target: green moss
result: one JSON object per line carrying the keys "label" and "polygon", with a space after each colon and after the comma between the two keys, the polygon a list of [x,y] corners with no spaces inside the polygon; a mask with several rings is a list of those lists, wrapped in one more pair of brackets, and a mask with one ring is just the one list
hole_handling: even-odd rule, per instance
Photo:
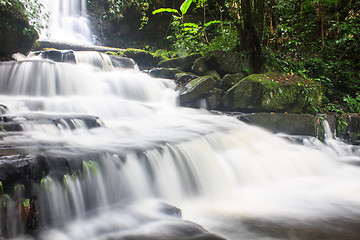
{"label": "green moss", "polygon": [[124,56],[123,51],[109,51],[105,52],[105,54],[118,57],[125,57],[125,54]]}
{"label": "green moss", "polygon": [[315,107],[320,104],[322,95],[320,87],[314,84],[309,80],[295,75],[272,73],[267,73],[265,74],[254,74],[245,78],[228,90],[225,96],[224,102],[228,110],[244,110],[286,112],[300,112],[309,107]]}

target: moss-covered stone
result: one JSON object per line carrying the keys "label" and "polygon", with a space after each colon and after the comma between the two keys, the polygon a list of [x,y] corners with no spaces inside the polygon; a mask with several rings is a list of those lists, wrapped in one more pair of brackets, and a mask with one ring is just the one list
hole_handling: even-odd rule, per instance
{"label": "moss-covered stone", "polygon": [[224,91],[222,89],[214,88],[214,89],[209,92],[211,92],[209,96],[207,97],[206,98],[207,103],[208,107],[209,110],[213,110],[218,108],[218,107],[222,105],[222,98]]}
{"label": "moss-covered stone", "polygon": [[242,72],[248,74],[253,71],[251,71],[248,60],[240,54],[238,53],[233,52],[217,51],[213,51],[205,54],[205,59],[207,63],[207,65],[210,69],[214,69],[222,76],[223,76],[230,73],[231,74],[238,73]]}
{"label": "moss-covered stone", "polygon": [[205,75],[207,75],[211,76],[218,82],[222,81],[221,80],[221,77],[217,71],[215,70],[210,70],[206,72]]}
{"label": "moss-covered stone", "polygon": [[220,88],[226,91],[233,86],[246,77],[247,75],[243,73],[238,73],[234,74],[226,74],[221,80],[220,84]]}
{"label": "moss-covered stone", "polygon": [[154,68],[150,70],[149,73],[151,76],[161,78],[174,79],[178,78],[176,76],[177,74],[181,74],[185,73],[180,70],[175,68]]}
{"label": "moss-covered stone", "polygon": [[211,91],[215,86],[216,85],[216,81],[210,76],[205,76],[194,79],[187,84],[184,89],[179,96],[180,102],[183,106],[185,103],[185,105],[190,103],[205,96],[210,93],[210,89]]}
{"label": "moss-covered stone", "polygon": [[254,74],[247,77],[242,80],[228,90],[224,97],[224,105],[227,110],[231,111],[236,110],[250,112],[285,112],[300,113],[306,108],[312,106],[318,106],[321,102],[322,93],[319,85],[315,84],[309,80],[295,75],[272,73],[267,73],[265,74]]}
{"label": "moss-covered stone", "polygon": [[342,114],[342,115],[338,117],[337,124],[337,132],[338,136],[346,140],[356,144],[360,144],[360,114],[356,113],[352,113],[354,114]]}
{"label": "moss-covered stone", "polygon": [[274,113],[276,114],[270,113],[257,113],[253,114],[243,115],[238,118],[243,121],[254,125],[263,127],[275,133],[283,133],[292,135],[296,135],[317,136],[317,130],[318,126],[317,122],[317,118],[310,114],[296,114]]}
{"label": "moss-covered stone", "polygon": [[209,70],[206,63],[205,58],[201,57],[201,58],[196,59],[194,63],[191,68],[192,72],[195,72],[193,73],[200,75],[204,75],[208,70],[209,72]]}
{"label": "moss-covered stone", "polygon": [[11,5],[7,4],[0,7],[0,60],[9,60],[13,54],[19,52],[23,54],[27,54],[31,49],[31,48],[38,37],[38,35],[33,26],[30,25],[28,19],[26,18],[24,13],[25,9],[17,6],[19,5]]}
{"label": "moss-covered stone", "polygon": [[191,68],[196,60],[203,56],[200,54],[194,54],[183,57],[175,58],[169,60],[165,60],[158,63],[158,67],[171,68],[177,68],[184,71],[191,71]]}
{"label": "moss-covered stone", "polygon": [[126,57],[131,58],[136,62],[141,70],[146,69],[150,69],[157,66],[159,59],[151,54],[150,52],[144,50],[138,49],[129,48],[125,50],[118,53]]}

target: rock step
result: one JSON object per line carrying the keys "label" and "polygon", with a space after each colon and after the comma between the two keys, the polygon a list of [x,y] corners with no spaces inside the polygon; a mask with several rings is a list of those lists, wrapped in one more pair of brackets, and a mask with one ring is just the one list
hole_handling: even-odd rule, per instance
{"label": "rock step", "polygon": [[18,116],[4,115],[0,116],[0,129],[4,132],[15,132],[24,131],[24,125],[54,125],[60,128],[65,129],[74,130],[80,128],[85,128],[90,129],[104,126],[99,118],[95,116],[85,115],[54,115],[42,114],[36,113],[38,114],[30,114]]}

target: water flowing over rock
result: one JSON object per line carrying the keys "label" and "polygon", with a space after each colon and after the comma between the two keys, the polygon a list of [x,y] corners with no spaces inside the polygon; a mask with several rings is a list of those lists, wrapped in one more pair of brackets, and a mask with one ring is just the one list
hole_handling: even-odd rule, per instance
{"label": "water flowing over rock", "polygon": [[[285,231],[294,227],[291,223],[306,219],[321,227],[323,216],[333,216],[341,221],[357,218],[360,214],[357,205],[359,201],[353,193],[360,189],[359,170],[354,163],[360,162],[359,148],[341,143],[327,133],[327,145],[312,137],[276,136],[259,128],[245,124],[234,117],[214,114],[204,110],[190,109],[177,106],[177,94],[174,90],[176,84],[171,80],[152,77],[135,69],[124,70],[116,68],[106,69],[109,61],[100,56],[101,62],[78,59],[77,53],[73,52],[77,63],[59,62],[43,59],[4,62],[0,64],[0,103],[2,107],[0,142],[0,171],[4,192],[1,196],[2,235],[9,237],[32,233],[34,224],[41,226],[36,235],[41,239],[222,239],[235,240],[245,238],[255,239],[261,228],[250,232],[245,226],[252,226],[252,220],[267,222],[268,226],[290,222]],[[16,203],[36,195],[36,214],[29,220],[20,220],[15,205],[26,211],[26,207]],[[359,222],[353,219],[351,227],[343,226],[344,231],[350,232],[350,236],[358,236]],[[210,82],[214,86],[216,81],[208,75],[190,81]],[[209,84],[205,84],[206,91],[197,93],[207,94]],[[348,202],[354,202],[354,207],[349,206]],[[276,218],[278,222],[267,221]]]}

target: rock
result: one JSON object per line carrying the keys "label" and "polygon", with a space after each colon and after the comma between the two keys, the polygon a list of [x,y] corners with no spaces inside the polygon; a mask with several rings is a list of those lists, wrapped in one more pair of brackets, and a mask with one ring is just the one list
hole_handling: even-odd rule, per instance
{"label": "rock", "polygon": [[159,211],[167,215],[171,216],[182,219],[182,210],[179,208],[175,206],[162,202],[160,206]]}
{"label": "rock", "polygon": [[24,184],[26,185],[28,181],[40,181],[42,177],[48,173],[50,169],[48,164],[46,160],[39,158],[27,155],[23,156],[24,155],[12,155],[8,156],[0,156],[0,180],[6,188],[11,189],[16,184]]}
{"label": "rock", "polygon": [[23,131],[25,126],[31,126],[33,127],[37,125],[53,125],[61,129],[65,129],[74,130],[80,128],[77,124],[81,123],[81,127],[85,127],[89,129],[100,127],[102,126],[102,122],[98,117],[90,115],[49,115],[37,113],[30,113],[25,115],[19,116],[15,116],[5,115],[0,117],[0,128],[6,132],[14,132]]}
{"label": "rock", "polygon": [[176,75],[180,73],[184,73],[180,70],[175,68],[154,68],[150,70],[149,73],[152,77],[160,78],[175,79],[176,79]]}
{"label": "rock", "polygon": [[169,68],[177,68],[183,71],[191,71],[191,69],[195,61],[203,55],[200,54],[194,54],[183,57],[175,58],[169,60],[165,60],[158,63],[158,67]]}
{"label": "rock", "polygon": [[350,114],[343,114],[338,118],[337,125],[337,130],[338,136],[343,138],[348,141],[354,144],[360,145],[360,114],[358,113],[354,113]]}
{"label": "rock", "polygon": [[130,48],[123,51],[122,54],[128,58],[132,58],[138,65],[140,69],[140,70],[149,69],[150,69],[157,66],[159,60],[150,53],[144,50]]}
{"label": "rock", "polygon": [[207,104],[207,108],[208,110],[212,110],[216,109],[220,106],[222,105],[222,98],[224,91],[222,89],[214,88],[211,92],[211,94],[206,98]]}
{"label": "rock", "polygon": [[184,89],[181,93],[179,97],[180,101],[180,104],[185,105],[190,104],[194,101],[198,99],[203,98],[208,94],[209,94],[211,90],[215,87],[216,83],[216,81],[210,76],[205,76],[194,79],[187,84]]}
{"label": "rock", "polygon": [[45,59],[49,59],[54,61],[57,62],[67,62],[74,63],[76,62],[75,57],[73,50],[57,50],[53,49],[55,50],[48,50],[36,52],[33,54],[38,55]]}
{"label": "rock", "polygon": [[194,72],[194,73],[199,75],[203,75],[207,72],[209,71],[209,70],[206,63],[205,58],[201,57],[197,59],[196,59],[191,68],[192,72]]}
{"label": "rock", "polygon": [[45,41],[41,40],[43,41],[38,41],[33,45],[32,50],[35,51],[40,51],[49,49],[68,50],[70,49],[74,51],[96,51],[106,53],[112,53],[117,55],[122,53],[125,49],[121,48],[108,47],[104,46],[92,45],[83,45],[74,43],[58,42],[49,41]]}
{"label": "rock", "polygon": [[248,75],[251,71],[249,63],[247,59],[243,57],[242,56],[242,55],[234,52],[230,52],[220,51],[219,50],[215,51],[209,52],[205,54],[205,59],[207,63],[207,65],[210,69],[214,69],[222,76],[223,76],[230,73],[231,74],[238,73],[242,72]]}
{"label": "rock", "polygon": [[233,86],[239,82],[247,76],[246,74],[242,73],[237,73],[235,74],[227,74],[221,79],[220,86],[221,89],[226,91]]}
{"label": "rock", "polygon": [[219,81],[220,83],[221,77],[216,70],[210,70],[206,72],[205,75],[207,75],[212,76],[218,83]]}
{"label": "rock", "polygon": [[136,67],[136,63],[133,59],[124,57],[110,56],[111,61],[114,67],[122,69],[135,69]]}
{"label": "rock", "polygon": [[196,78],[198,78],[198,76],[191,74],[182,72],[175,75],[175,83],[177,84],[176,89],[179,90],[185,90],[184,87],[192,80]]}
{"label": "rock", "polygon": [[8,107],[6,105],[0,104],[0,115],[6,114],[7,110],[8,112]]}
{"label": "rock", "polygon": [[10,6],[9,4],[5,4],[0,6],[0,60],[10,60],[12,55],[13,54],[19,52],[26,55],[30,50],[34,43],[38,37],[38,35],[33,26],[30,25],[29,22],[24,13],[26,9],[24,7],[20,8],[17,3]]}
{"label": "rock", "polygon": [[300,113],[311,105],[315,106],[321,104],[321,99],[322,93],[319,85],[316,84],[307,79],[295,75],[272,73],[267,73],[265,74],[253,74],[243,79],[227,91],[223,99],[225,110],[231,111],[256,112],[279,112]]}
{"label": "rock", "polygon": [[265,128],[272,132],[277,133],[283,133],[292,135],[317,136],[317,128],[318,130],[317,118],[310,114],[296,114],[274,113],[256,113],[254,114],[248,114],[242,115],[238,117],[241,121]]}

